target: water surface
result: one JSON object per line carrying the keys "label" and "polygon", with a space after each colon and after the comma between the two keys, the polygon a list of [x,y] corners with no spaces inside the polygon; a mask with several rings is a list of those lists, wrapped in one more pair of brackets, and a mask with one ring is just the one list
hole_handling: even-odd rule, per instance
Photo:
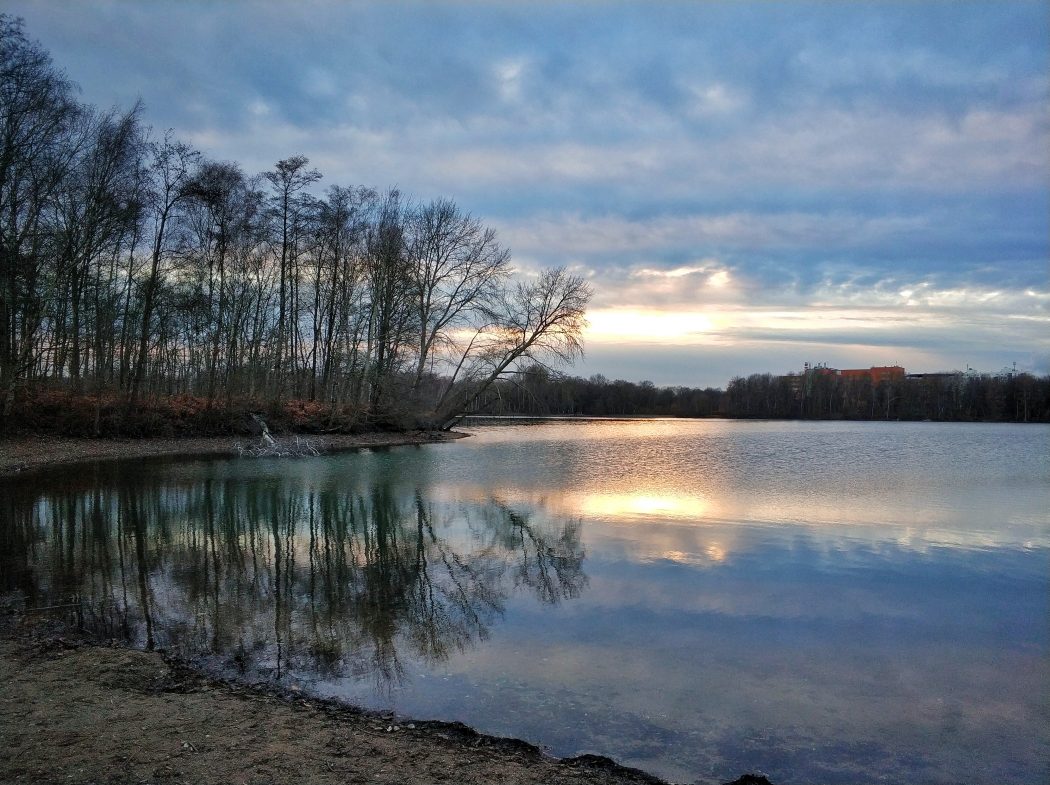
{"label": "water surface", "polygon": [[678,781],[720,782],[757,768],[778,783],[823,781],[1024,782],[1046,781],[1050,762],[1050,450],[1050,428],[1040,426],[874,423],[780,423],[656,420],[470,426],[473,437],[459,442],[294,460],[235,459],[114,463],[18,478],[0,486],[0,587],[20,601],[112,638],[178,652],[212,671],[252,681],[268,681],[418,717],[460,720],[489,733],[527,738],[559,755],[598,752]]}

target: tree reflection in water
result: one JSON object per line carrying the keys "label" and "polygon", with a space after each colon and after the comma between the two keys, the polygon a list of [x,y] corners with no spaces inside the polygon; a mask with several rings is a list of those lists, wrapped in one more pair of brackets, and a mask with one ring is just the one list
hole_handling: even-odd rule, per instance
{"label": "tree reflection in water", "polygon": [[147,648],[165,648],[185,657],[220,662],[252,679],[349,677],[374,680],[378,688],[391,689],[404,679],[404,653],[433,665],[485,638],[514,592],[527,592],[549,605],[578,596],[586,585],[579,521],[532,515],[496,500],[461,505],[429,502],[420,489],[406,495],[387,483],[350,490],[312,488],[281,477],[162,482],[149,474],[75,486],[26,482],[4,483],[0,530],[0,588],[32,608],[46,609],[82,630]]}

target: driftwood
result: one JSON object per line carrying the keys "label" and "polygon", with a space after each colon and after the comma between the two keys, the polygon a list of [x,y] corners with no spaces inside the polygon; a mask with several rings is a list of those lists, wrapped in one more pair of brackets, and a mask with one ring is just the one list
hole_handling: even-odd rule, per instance
{"label": "driftwood", "polygon": [[297,435],[293,435],[294,441],[288,440],[278,440],[271,434],[265,421],[259,415],[252,413],[252,417],[261,428],[261,435],[258,442],[253,445],[238,444],[238,452],[243,457],[294,457],[317,456],[319,452],[310,441]]}

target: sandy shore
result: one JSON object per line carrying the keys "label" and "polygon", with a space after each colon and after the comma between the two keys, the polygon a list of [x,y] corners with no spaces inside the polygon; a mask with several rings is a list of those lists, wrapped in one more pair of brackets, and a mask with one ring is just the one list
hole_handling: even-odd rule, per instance
{"label": "sandy shore", "polygon": [[[0,437],[0,477],[14,475],[26,471],[51,465],[80,463],[108,459],[184,455],[237,455],[239,445],[254,446],[259,442],[247,437],[164,438],[130,439],[74,438],[49,436]],[[467,436],[463,433],[439,431],[408,431],[395,433],[384,433],[313,435],[300,437],[320,452],[332,452],[364,447],[380,447],[419,444],[453,440]]]}
{"label": "sandy shore", "polygon": [[405,721],[332,703],[208,680],[157,653],[86,644],[73,636],[11,630],[19,621],[8,619],[0,638],[0,781],[7,783],[353,783],[457,783],[659,785],[660,780],[600,758],[552,759],[524,742],[483,736],[459,724]]}

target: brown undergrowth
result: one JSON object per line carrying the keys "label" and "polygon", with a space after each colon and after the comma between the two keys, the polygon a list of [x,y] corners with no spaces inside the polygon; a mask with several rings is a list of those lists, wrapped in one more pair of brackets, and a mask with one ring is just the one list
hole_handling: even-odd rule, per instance
{"label": "brown undergrowth", "polygon": [[88,395],[53,389],[19,396],[10,415],[3,422],[3,432],[10,434],[34,433],[76,437],[187,437],[250,435],[257,433],[258,426],[251,415],[262,415],[272,431],[306,433],[360,433],[375,430],[390,430],[399,424],[384,419],[366,418],[360,410],[350,405],[335,406],[308,400],[291,400],[278,403],[243,397],[211,401],[204,397],[186,395],[154,396],[131,404],[124,396],[114,394]]}

